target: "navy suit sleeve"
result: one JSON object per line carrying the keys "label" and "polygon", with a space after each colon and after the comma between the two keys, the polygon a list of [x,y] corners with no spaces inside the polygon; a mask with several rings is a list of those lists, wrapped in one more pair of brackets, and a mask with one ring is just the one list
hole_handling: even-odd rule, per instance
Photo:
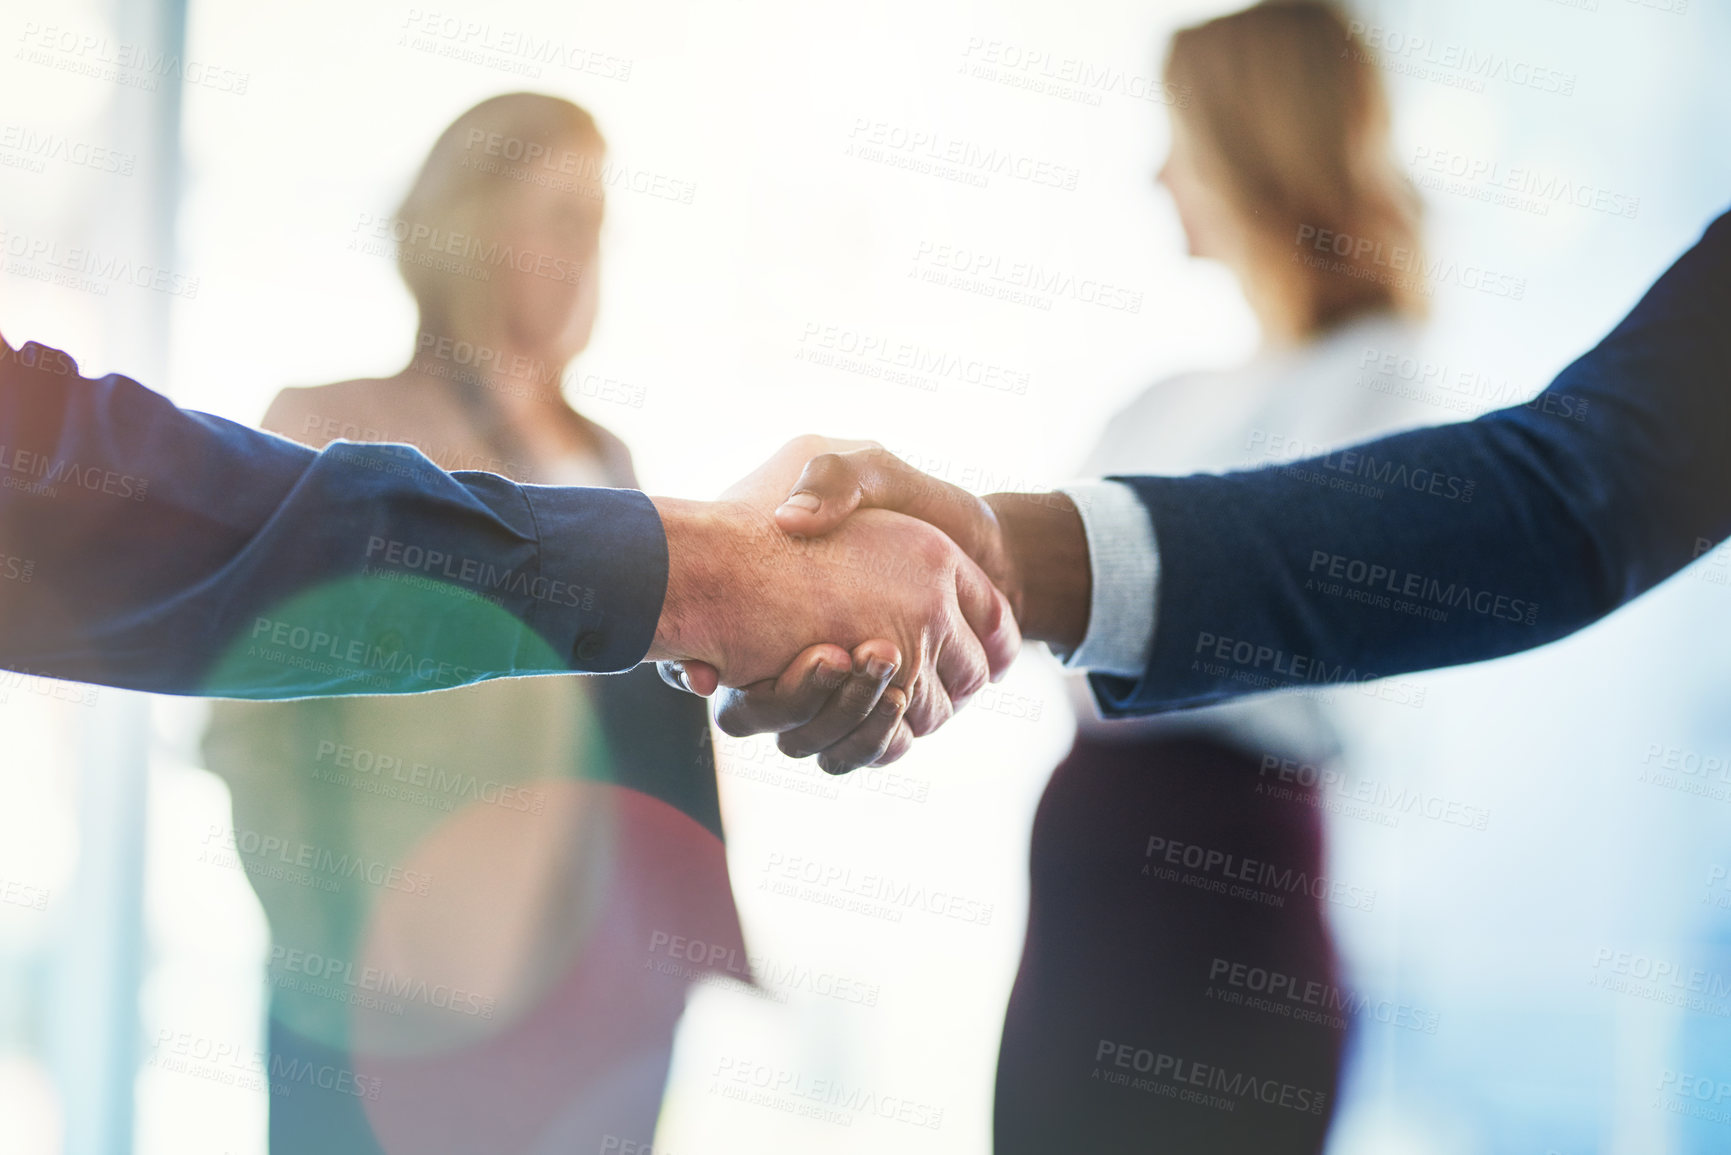
{"label": "navy suit sleeve", "polygon": [[1492,658],[1538,646],[1582,628],[1667,578],[1731,533],[1731,214],[1720,218],[1599,345],[1569,366],[1535,400],[1465,423],[1416,431],[1296,464],[1219,476],[1125,478],[1149,508],[1161,557],[1156,629],[1148,665],[1140,679],[1094,677],[1095,692],[1108,715],[1142,714],[1215,702],[1257,690],[1365,679]]}
{"label": "navy suit sleeve", "polygon": [[15,351],[0,341],[0,668],[153,692],[266,698],[430,690],[507,675],[626,670],[641,661],[651,643],[665,590],[668,551],[659,517],[646,496],[634,490],[521,486],[486,472],[445,473],[409,446],[336,443],[321,452],[206,414],[184,411],[127,377],[83,378],[67,355],[32,343]]}

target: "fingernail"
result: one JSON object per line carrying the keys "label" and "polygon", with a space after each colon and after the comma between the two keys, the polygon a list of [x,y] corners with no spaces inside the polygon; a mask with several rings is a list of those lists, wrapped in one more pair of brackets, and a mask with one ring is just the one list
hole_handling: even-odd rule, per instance
{"label": "fingernail", "polygon": [[895,669],[895,665],[882,657],[871,657],[866,664],[866,673],[874,680],[883,681],[892,675]]}
{"label": "fingernail", "polygon": [[778,512],[782,510],[809,512],[815,512],[821,507],[821,499],[815,494],[808,491],[800,491],[792,495],[779,507]]}

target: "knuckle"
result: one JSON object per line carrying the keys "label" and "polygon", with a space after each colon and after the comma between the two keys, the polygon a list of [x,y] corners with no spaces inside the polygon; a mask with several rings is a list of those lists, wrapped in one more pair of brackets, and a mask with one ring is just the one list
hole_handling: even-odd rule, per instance
{"label": "knuckle", "polygon": [[827,774],[837,776],[849,773],[865,763],[856,756],[843,754],[827,753],[818,758],[817,762],[820,769]]}
{"label": "knuckle", "polygon": [[948,698],[940,693],[933,692],[925,695],[926,701],[918,705],[905,717],[911,732],[917,737],[924,737],[940,728],[950,717],[950,704]]}
{"label": "knuckle", "polygon": [[716,711],[715,720],[718,727],[722,732],[730,737],[737,738],[747,737],[757,732],[747,710],[732,706],[723,706]]}
{"label": "knuckle", "polygon": [[971,665],[966,671],[960,672],[947,683],[946,687],[949,710],[947,716],[953,716],[954,712],[959,712],[974,695],[987,684],[989,680],[983,667],[976,671]]}
{"label": "knuckle", "polygon": [[814,457],[827,452],[830,443],[828,438],[815,434],[808,433],[793,437],[784,446],[782,452],[789,454],[798,454],[810,457]]}
{"label": "knuckle", "polygon": [[892,764],[904,756],[909,748],[909,744],[904,742],[900,743],[892,741],[881,754],[872,761],[871,765],[878,766],[884,766]]}
{"label": "knuckle", "polygon": [[869,714],[876,702],[876,683],[862,677],[851,677],[838,694],[837,704],[840,709],[852,717],[862,718]]}
{"label": "knuckle", "polygon": [[818,448],[807,462],[807,471],[815,476],[832,477],[845,471],[845,462],[838,454]]}
{"label": "knuckle", "polygon": [[954,546],[942,532],[924,523],[919,523],[923,527],[916,537],[914,546],[921,560],[930,568],[937,569],[948,567],[953,561]]}

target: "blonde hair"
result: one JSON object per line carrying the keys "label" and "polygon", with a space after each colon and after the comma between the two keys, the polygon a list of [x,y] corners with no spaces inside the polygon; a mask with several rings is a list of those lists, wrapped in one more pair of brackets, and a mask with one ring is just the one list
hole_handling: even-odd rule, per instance
{"label": "blonde hair", "polygon": [[592,115],[573,102],[542,94],[522,92],[491,97],[458,116],[438,137],[396,214],[397,270],[416,301],[424,321],[447,328],[452,318],[465,312],[459,297],[465,293],[481,293],[490,273],[485,260],[476,261],[475,235],[494,217],[498,201],[524,180],[555,181],[575,194],[601,200],[600,164],[606,145]]}
{"label": "blonde hair", "polygon": [[[1370,52],[1334,5],[1316,0],[1271,0],[1176,33],[1165,66],[1166,81],[1183,97],[1175,108],[1198,143],[1205,172],[1217,180],[1252,235],[1254,257],[1264,275],[1283,277],[1296,290],[1300,319],[1309,332],[1324,331],[1363,313],[1390,310],[1413,318],[1424,315],[1427,295],[1417,272],[1422,266],[1419,200],[1391,154],[1387,99]],[[1343,254],[1338,243],[1317,256],[1306,241],[1326,234],[1350,239]]]}

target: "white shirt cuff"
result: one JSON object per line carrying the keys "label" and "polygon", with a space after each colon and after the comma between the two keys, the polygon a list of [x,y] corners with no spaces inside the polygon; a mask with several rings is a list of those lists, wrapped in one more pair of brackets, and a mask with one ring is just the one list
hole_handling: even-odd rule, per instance
{"label": "white shirt cuff", "polygon": [[1063,658],[1065,666],[1136,679],[1145,672],[1153,639],[1159,571],[1157,543],[1148,509],[1128,484],[1111,481],[1092,481],[1058,487],[1075,502],[1085,531],[1092,573],[1090,617],[1082,645]]}

